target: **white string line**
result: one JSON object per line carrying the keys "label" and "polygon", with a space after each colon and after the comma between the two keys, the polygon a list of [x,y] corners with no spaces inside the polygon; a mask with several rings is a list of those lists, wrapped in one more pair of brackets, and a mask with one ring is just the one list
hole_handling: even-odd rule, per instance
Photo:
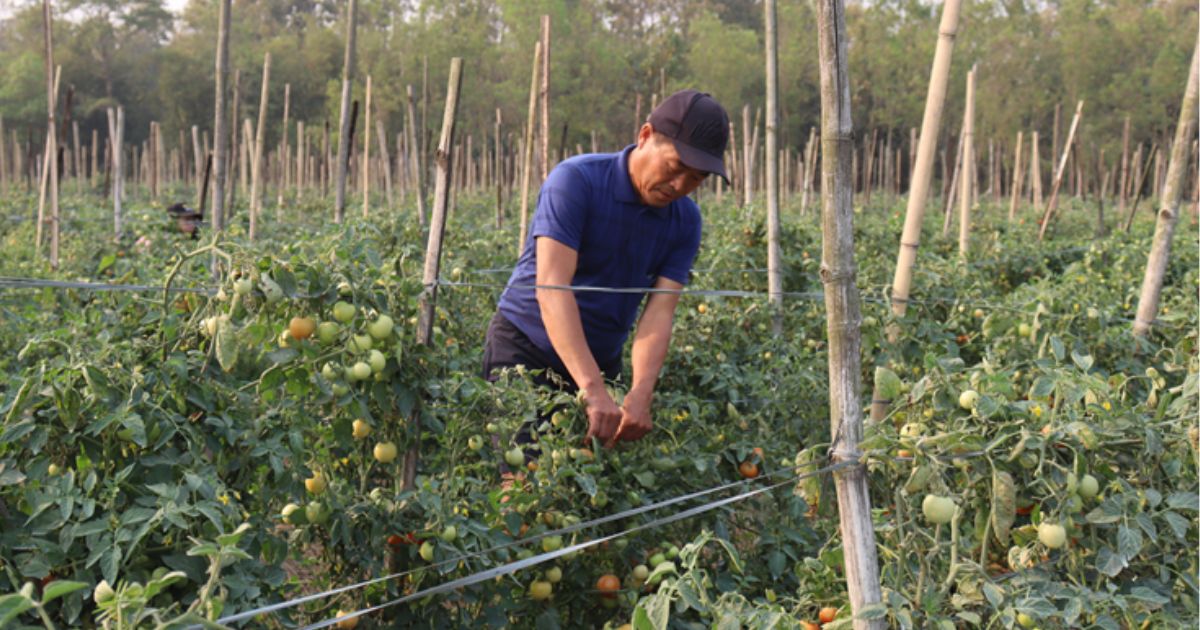
{"label": "white string line", "polygon": [[[752,480],[739,480],[717,486],[616,513],[524,538],[493,546],[489,548],[453,557],[436,563],[330,590],[244,612],[219,620],[223,624],[247,619],[257,614],[280,610],[341,593],[359,589],[380,582],[394,580],[424,569],[433,569],[484,556],[490,553],[516,546],[521,546],[533,543],[550,536],[567,534],[645,513],[732,488],[749,484]],[[761,481],[794,470],[790,469],[782,469],[763,475],[757,480]],[[811,462],[804,465],[810,465],[816,462]]]}

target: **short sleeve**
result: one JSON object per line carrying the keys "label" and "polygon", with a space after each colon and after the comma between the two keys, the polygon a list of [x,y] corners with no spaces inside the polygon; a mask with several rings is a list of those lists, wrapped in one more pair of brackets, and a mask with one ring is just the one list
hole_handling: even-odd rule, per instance
{"label": "short sleeve", "polygon": [[561,165],[551,172],[539,195],[531,229],[531,236],[535,239],[542,236],[547,236],[577,251],[580,247],[586,223],[588,183],[579,171],[569,165]]}
{"label": "short sleeve", "polygon": [[683,227],[679,232],[666,259],[657,274],[658,275],[680,283],[686,285],[698,250],[701,239],[702,227],[698,209],[693,205],[685,210],[684,214],[688,219]]}

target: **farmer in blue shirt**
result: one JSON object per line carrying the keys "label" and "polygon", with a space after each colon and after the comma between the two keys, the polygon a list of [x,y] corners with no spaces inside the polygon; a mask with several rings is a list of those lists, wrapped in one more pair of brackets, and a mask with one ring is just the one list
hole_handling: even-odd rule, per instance
{"label": "farmer in blue shirt", "polygon": [[[711,172],[727,179],[723,159],[729,133],[728,113],[710,96],[691,89],[678,92],[663,100],[638,131],[637,142],[619,153],[582,155],[563,161],[550,173],[541,190],[528,239],[488,329],[483,360],[485,377],[495,378],[492,370],[519,365],[555,373],[570,387],[583,392],[589,426],[587,435],[609,447],[619,440],[637,440],[650,431],[653,392],[668,349],[678,293],[650,293],[641,314],[642,292],[620,293],[528,287],[554,285],[581,287],[683,289],[702,238],[699,206],[689,196]],[[637,318],[637,326],[632,348],[632,383],[620,408],[605,389],[604,381],[621,375],[622,347]],[[542,384],[553,385],[547,374],[538,378]],[[529,442],[526,429],[517,441]]]}

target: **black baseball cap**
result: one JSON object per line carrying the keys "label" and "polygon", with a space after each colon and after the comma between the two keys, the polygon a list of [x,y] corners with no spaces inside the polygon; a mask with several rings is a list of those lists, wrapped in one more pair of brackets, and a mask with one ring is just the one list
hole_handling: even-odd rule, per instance
{"label": "black baseball cap", "polygon": [[726,111],[711,95],[692,89],[685,89],[672,94],[656,107],[650,115],[648,121],[655,131],[671,139],[683,163],[689,167],[708,173],[716,173],[729,182],[723,159],[729,136],[729,119]]}

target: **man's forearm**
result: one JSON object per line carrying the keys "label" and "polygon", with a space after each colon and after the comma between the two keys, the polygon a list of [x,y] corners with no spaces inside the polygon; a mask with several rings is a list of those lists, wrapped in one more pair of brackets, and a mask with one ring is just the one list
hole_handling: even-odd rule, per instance
{"label": "man's forearm", "polygon": [[639,322],[632,349],[633,378],[631,391],[644,396],[649,397],[653,392],[667,353],[672,331],[674,304],[665,309],[662,305],[649,304]]}
{"label": "man's forearm", "polygon": [[603,379],[600,369],[586,342],[577,302],[572,292],[552,289],[538,289],[537,298],[546,331],[552,345],[570,375],[580,389],[586,390],[602,385]]}

